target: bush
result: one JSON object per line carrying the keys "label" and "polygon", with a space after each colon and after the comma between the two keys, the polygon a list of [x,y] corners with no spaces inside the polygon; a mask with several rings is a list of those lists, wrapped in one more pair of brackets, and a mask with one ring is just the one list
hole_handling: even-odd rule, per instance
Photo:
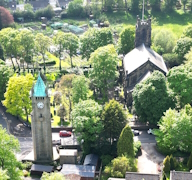
{"label": "bush", "polygon": [[40,19],[42,17],[47,17],[47,19],[50,19],[55,16],[55,11],[54,13],[53,9],[51,5],[48,5],[46,8],[38,10],[35,12],[35,17],[36,19]]}
{"label": "bush", "polygon": [[169,173],[170,171],[170,160],[169,156],[166,156],[166,157],[163,162],[164,165],[163,170],[165,173]]}
{"label": "bush", "polygon": [[190,169],[192,169],[192,154],[191,152],[189,159],[187,163],[187,167]]}
{"label": "bush", "polygon": [[84,16],[84,10],[82,4],[78,2],[73,1],[69,3],[67,11],[67,15],[70,17],[79,17],[80,15],[80,17]]}
{"label": "bush", "polygon": [[[55,65],[56,63],[56,61],[54,60],[48,60],[50,61],[46,61],[45,64],[46,65]],[[42,66],[44,65],[44,62],[40,62],[39,65]]]}
{"label": "bush", "polygon": [[127,158],[126,156],[121,156],[123,157],[118,157],[112,160],[110,165],[105,167],[104,171],[107,175],[112,177],[123,178],[125,177],[125,173],[128,171],[129,172],[137,172],[137,167],[135,159],[131,158]]}
{"label": "bush", "polygon": [[134,155],[137,156],[137,155],[141,150],[141,142],[140,141],[136,141],[135,143],[134,141]]}
{"label": "bush", "polygon": [[67,13],[65,12],[63,12],[60,14],[61,18],[62,19],[67,18]]}

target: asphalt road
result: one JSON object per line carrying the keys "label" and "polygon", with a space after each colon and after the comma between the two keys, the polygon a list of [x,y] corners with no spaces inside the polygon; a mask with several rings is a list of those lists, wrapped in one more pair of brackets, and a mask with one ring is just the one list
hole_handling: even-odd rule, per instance
{"label": "asphalt road", "polygon": [[155,136],[154,135],[150,135],[146,132],[148,131],[140,131],[140,135],[138,136],[134,136],[134,141],[139,141],[137,140],[141,141],[141,144],[146,143],[156,143],[155,138]]}

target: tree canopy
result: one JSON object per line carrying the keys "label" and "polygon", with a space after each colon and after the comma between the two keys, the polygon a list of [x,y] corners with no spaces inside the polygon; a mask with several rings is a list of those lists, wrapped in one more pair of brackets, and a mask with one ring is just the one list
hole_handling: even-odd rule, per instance
{"label": "tree canopy", "polygon": [[83,75],[81,76],[77,76],[77,77],[73,79],[72,84],[73,87],[72,90],[73,103],[77,103],[81,100],[87,100],[89,91],[89,79],[88,79]]}
{"label": "tree canopy", "polygon": [[113,43],[113,36],[111,30],[108,28],[103,28],[98,30],[94,28],[91,28],[83,34],[83,35],[80,39],[80,50],[82,54],[82,58],[86,58],[88,61],[90,57],[92,52],[93,52],[100,47],[108,45]]}
{"label": "tree canopy", "polygon": [[[14,24],[14,20],[13,17],[9,11],[5,8],[0,6],[0,22],[1,20],[0,25],[2,22],[2,27],[6,27],[12,24],[13,22]],[[1,31],[1,27],[0,29]]]}
{"label": "tree canopy", "polygon": [[96,102],[92,100],[84,100],[86,101],[81,101],[77,104],[75,104],[72,112],[73,126],[75,129],[75,133],[78,134],[78,140],[81,144],[82,139],[84,141],[82,145],[83,146],[83,150],[85,154],[91,153],[94,150],[99,148],[98,139],[99,141],[99,136],[103,129],[102,121],[101,121],[100,117],[102,109],[102,106],[100,105]]}
{"label": "tree canopy", "polygon": [[89,72],[89,76],[94,87],[98,88],[104,97],[106,97],[108,88],[110,88],[115,82],[115,80],[118,76],[117,66],[118,64],[118,58],[117,54],[113,45],[109,45],[102,47],[98,48],[95,52],[91,54],[90,60],[91,62],[92,68]]}
{"label": "tree canopy", "polygon": [[53,172],[49,174],[49,173],[44,172],[42,175],[41,180],[65,180],[64,176],[62,176],[64,175],[58,172]]}
{"label": "tree canopy", "polygon": [[7,108],[7,112],[11,113],[13,115],[20,116],[24,115],[27,116],[31,113],[32,109],[31,101],[29,97],[29,93],[32,87],[34,78],[33,77],[31,74],[27,74],[26,76],[20,75],[22,76],[14,76],[10,78],[8,82],[8,86],[5,95],[4,93],[5,100],[3,101],[3,105]]}
{"label": "tree canopy", "polygon": [[177,67],[171,68],[167,75],[168,84],[170,88],[171,88],[174,93],[175,98],[176,96],[178,108],[181,108],[188,103],[192,103],[191,95],[192,93],[192,69],[190,65],[186,64],[187,65],[181,65]]}
{"label": "tree canopy", "polygon": [[135,27],[133,26],[129,26],[125,28],[120,34],[119,42],[118,43],[119,53],[121,53],[125,55],[126,54],[131,51],[134,47],[135,43],[134,45],[135,37]]}
{"label": "tree canopy", "polygon": [[124,111],[122,105],[121,105],[116,101],[113,99],[114,100],[110,100],[109,103],[106,103],[103,110],[102,115],[101,117],[103,122],[105,135],[106,139],[109,139],[111,144],[112,142],[113,144],[114,139],[118,139],[123,128],[125,127],[126,123],[127,116]]}
{"label": "tree canopy", "polygon": [[186,105],[185,107],[178,112],[175,110],[170,109],[166,111],[166,112],[158,124],[159,126],[159,130],[155,130],[154,132],[156,136],[156,139],[158,147],[162,152],[169,154],[176,152],[176,151],[187,152],[189,153],[192,152],[192,137],[190,136],[192,129],[192,109],[190,105]]}
{"label": "tree canopy", "polygon": [[148,122],[151,124],[156,124],[160,119],[164,112],[170,107],[174,107],[174,102],[170,92],[167,87],[165,77],[162,73],[158,71],[154,71],[150,77],[146,80],[136,85],[133,92],[133,104],[140,122]]}
{"label": "tree canopy", "polygon": [[[17,168],[20,162],[18,162],[15,156],[15,153],[19,151],[20,147],[19,148],[19,143],[18,139],[16,139],[13,135],[9,135],[6,130],[7,129],[2,129],[4,128],[0,125],[0,162],[0,178],[3,173],[3,175],[6,179],[5,169],[7,172],[7,176],[9,176],[11,180],[20,180],[21,178],[20,179],[21,173],[20,175],[20,170],[18,169]],[[2,172],[1,169],[4,171],[5,172]]]}

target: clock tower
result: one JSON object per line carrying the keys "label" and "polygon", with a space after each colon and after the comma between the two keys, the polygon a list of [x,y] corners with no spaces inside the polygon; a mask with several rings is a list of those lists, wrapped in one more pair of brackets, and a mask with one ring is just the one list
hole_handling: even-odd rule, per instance
{"label": "clock tower", "polygon": [[32,119],[31,123],[32,131],[33,144],[34,154],[34,161],[38,163],[48,163],[53,161],[53,157],[52,136],[51,124],[50,103],[50,99],[48,94],[48,90],[39,73],[38,78],[36,83],[33,87],[31,91],[32,107],[31,119]]}

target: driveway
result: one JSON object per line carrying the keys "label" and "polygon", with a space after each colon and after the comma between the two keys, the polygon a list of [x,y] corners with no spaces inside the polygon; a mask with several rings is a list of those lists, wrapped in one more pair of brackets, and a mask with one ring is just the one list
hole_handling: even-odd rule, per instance
{"label": "driveway", "polygon": [[141,156],[138,157],[138,172],[143,173],[158,174],[158,165],[162,163],[165,156],[164,156],[158,152],[157,152],[156,148],[156,144],[155,137],[154,135],[148,135],[146,131],[141,131],[141,132],[140,136],[136,136],[134,137],[134,141],[141,141],[141,152],[142,152]]}

